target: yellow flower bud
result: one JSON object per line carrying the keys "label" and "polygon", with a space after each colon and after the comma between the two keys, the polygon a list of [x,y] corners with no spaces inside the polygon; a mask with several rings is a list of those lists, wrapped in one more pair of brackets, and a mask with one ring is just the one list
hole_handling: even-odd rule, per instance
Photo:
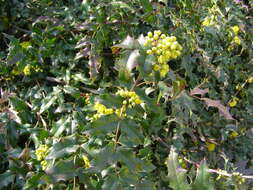
{"label": "yellow flower bud", "polygon": [[235,36],[232,41],[234,43],[240,45],[241,43],[241,41],[239,37],[237,36]]}
{"label": "yellow flower bud", "polygon": [[212,143],[206,142],[207,148],[209,152],[211,152],[215,150],[216,146],[214,143]]}
{"label": "yellow flower bud", "polygon": [[156,33],[153,38],[154,40],[158,40],[159,38],[159,37]]}
{"label": "yellow flower bud", "polygon": [[146,53],[150,55],[152,54],[152,50],[147,50],[147,52]]}
{"label": "yellow flower bud", "polygon": [[152,32],[148,32],[148,37],[152,38],[151,37],[153,36]]}
{"label": "yellow flower bud", "polygon": [[253,83],[253,77],[249,77],[247,80],[248,83]]}
{"label": "yellow flower bud", "polygon": [[229,136],[231,137],[229,138],[234,138],[240,135],[235,131],[234,131],[232,132],[231,132]]}
{"label": "yellow flower bud", "polygon": [[231,29],[234,33],[236,36],[238,34],[240,30],[239,26],[235,25],[236,26],[231,27]]}
{"label": "yellow flower bud", "polygon": [[83,155],[82,157],[84,164],[84,168],[87,168],[85,169],[90,168],[90,162],[87,156]]}
{"label": "yellow flower bud", "polygon": [[153,67],[154,70],[156,71],[160,70],[160,66],[157,64],[156,63]]}
{"label": "yellow flower bud", "polygon": [[230,108],[231,107],[235,107],[236,106],[239,99],[236,97],[232,97],[232,98],[229,103]]}

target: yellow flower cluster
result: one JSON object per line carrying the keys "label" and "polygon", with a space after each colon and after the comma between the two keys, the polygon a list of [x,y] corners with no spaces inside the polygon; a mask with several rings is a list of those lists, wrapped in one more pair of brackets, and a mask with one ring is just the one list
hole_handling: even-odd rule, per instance
{"label": "yellow flower cluster", "polygon": [[232,27],[229,29],[233,32],[234,36],[232,40],[232,43],[239,45],[241,44],[241,41],[239,37],[238,38],[238,34],[240,30],[239,26],[236,25]]}
{"label": "yellow flower cluster", "polygon": [[85,169],[90,168],[90,162],[87,156],[83,155],[82,157],[84,164],[84,168],[87,168]]}
{"label": "yellow flower cluster", "polygon": [[116,95],[118,95],[124,98],[123,105],[120,109],[116,109],[115,112],[119,117],[124,117],[126,116],[126,112],[125,114],[127,108],[131,108],[137,105],[142,103],[142,102],[138,95],[133,91],[124,90],[120,90],[116,92]]}
{"label": "yellow flower cluster", "polygon": [[142,102],[138,95],[133,91],[121,90],[120,90],[115,94],[120,96],[126,99],[123,101],[123,105],[129,105],[127,106],[131,108],[134,107],[136,105],[141,104]]}
{"label": "yellow flower cluster", "polygon": [[48,163],[45,159],[48,153],[49,147],[46,145],[41,145],[37,148],[39,149],[36,149],[35,153],[37,158],[37,160],[42,161],[40,162],[43,170],[45,170],[47,168],[48,164]]}
{"label": "yellow flower cluster", "polygon": [[114,110],[110,108],[108,108],[104,105],[100,103],[96,102],[94,106],[94,109],[98,112],[93,116],[93,120],[95,120],[99,118],[104,115],[108,115],[114,113]]}
{"label": "yellow flower cluster", "polygon": [[182,47],[177,41],[177,38],[174,36],[168,36],[164,34],[162,34],[160,30],[157,30],[153,32],[155,33],[150,32],[147,34],[146,39],[144,46],[150,47],[149,48],[146,53],[150,55],[155,55],[157,58],[157,64],[153,64],[153,70],[161,72],[160,73],[161,77],[163,77],[167,74],[169,70],[169,65],[166,63],[170,60],[175,59],[179,56],[181,55]]}
{"label": "yellow flower cluster", "polygon": [[23,70],[24,75],[27,76],[31,75],[32,71],[38,72],[42,72],[43,70],[38,66],[37,65],[35,66],[29,64],[25,66]]}
{"label": "yellow flower cluster", "polygon": [[121,90],[120,90],[115,94],[124,98],[123,102],[121,103],[123,104],[121,108],[117,109],[108,108],[104,105],[100,103],[95,103],[94,108],[97,112],[91,119],[93,120],[93,121],[98,119],[99,118],[104,115],[107,115],[115,113],[118,117],[124,117],[126,116],[126,112],[125,114],[127,108],[131,108],[135,106],[136,105],[141,104],[142,102],[138,95],[133,91]]}

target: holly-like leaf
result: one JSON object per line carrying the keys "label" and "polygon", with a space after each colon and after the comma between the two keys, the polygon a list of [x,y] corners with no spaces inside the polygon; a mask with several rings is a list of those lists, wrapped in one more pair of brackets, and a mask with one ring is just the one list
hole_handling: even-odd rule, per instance
{"label": "holly-like leaf", "polygon": [[186,171],[179,167],[177,156],[177,154],[174,149],[173,147],[170,152],[169,156],[166,163],[167,163],[169,183],[170,188],[171,188],[174,190],[190,190],[191,188],[187,181],[185,173],[186,173]]}
{"label": "holly-like leaf", "polygon": [[139,46],[140,45],[139,42],[132,37],[128,35],[124,40],[122,40],[124,41],[119,44],[114,45],[114,47],[124,48],[125,49],[137,49]]}
{"label": "holly-like leaf", "polygon": [[0,175],[0,189],[1,189],[11,183],[12,183],[15,178],[15,175],[13,174],[9,171],[6,172],[1,174]]}
{"label": "holly-like leaf", "polygon": [[76,168],[73,160],[70,161],[66,160],[61,160],[53,166],[49,168],[45,171],[48,176],[55,182],[64,181],[71,179],[75,176],[75,170]]}
{"label": "holly-like leaf", "polygon": [[133,68],[134,69],[138,64],[138,59],[140,55],[139,50],[136,49],[132,51],[129,56],[127,63],[127,65],[126,65],[128,70],[131,72]]}
{"label": "holly-like leaf", "polygon": [[55,159],[65,157],[73,153],[77,150],[79,146],[78,145],[74,145],[77,143],[73,136],[71,136],[61,139],[61,141],[54,144],[53,144],[52,148],[49,153],[47,157],[47,159]]}
{"label": "holly-like leaf", "polygon": [[71,120],[70,116],[68,117],[64,117],[59,120],[53,124],[53,126],[50,132],[56,137],[59,137],[68,126],[69,128],[71,124]]}
{"label": "holly-like leaf", "polygon": [[223,115],[226,119],[230,120],[234,120],[234,119],[231,115],[229,111],[229,108],[221,104],[220,100],[214,100],[207,98],[202,98],[202,100],[204,100],[207,106],[210,107],[214,107],[218,108],[219,111],[221,115]]}
{"label": "holly-like leaf", "polygon": [[202,189],[209,190],[214,190],[214,188],[212,182],[210,180],[210,173],[208,173],[208,169],[205,162],[202,162],[200,166],[197,171],[197,175],[195,181],[193,185],[194,190],[204,190]]}
{"label": "holly-like leaf", "polygon": [[39,113],[41,114],[45,111],[47,110],[54,104],[58,97],[61,92],[62,91],[58,88],[55,88],[53,92],[47,95],[42,101],[42,102]]}

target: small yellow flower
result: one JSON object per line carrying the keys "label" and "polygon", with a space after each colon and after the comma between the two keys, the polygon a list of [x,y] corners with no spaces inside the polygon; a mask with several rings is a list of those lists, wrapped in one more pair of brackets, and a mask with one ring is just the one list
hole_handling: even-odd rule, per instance
{"label": "small yellow flower", "polygon": [[47,156],[49,148],[47,145],[41,145],[36,149],[35,153],[37,158],[37,160],[41,161],[42,160]]}
{"label": "small yellow flower", "polygon": [[160,66],[157,64],[156,63],[153,67],[154,70],[156,71],[160,70]]}
{"label": "small yellow flower", "polygon": [[44,161],[41,161],[42,170],[46,170],[46,169],[48,166],[48,162],[46,160],[42,160]]}
{"label": "small yellow flower", "polygon": [[84,162],[84,168],[87,168],[85,169],[90,168],[90,162],[87,156],[83,155],[82,158]]}
{"label": "small yellow flower", "polygon": [[151,38],[153,36],[152,32],[148,32],[147,36]]}
{"label": "small yellow flower", "polygon": [[152,50],[147,50],[147,54],[151,55],[152,54]]}
{"label": "small yellow flower", "polygon": [[39,160],[43,170],[45,170],[47,168],[48,164],[48,163],[45,159],[48,153],[49,149],[50,148],[46,145],[41,145],[36,149],[35,154],[36,155],[38,162]]}
{"label": "small yellow flower", "polygon": [[240,45],[241,43],[241,41],[239,37],[237,36],[235,36],[232,41],[232,43],[234,43]]}
{"label": "small yellow flower", "polygon": [[239,26],[235,25],[236,26],[231,27],[231,29],[234,33],[236,36],[238,34],[240,30]]}
{"label": "small yellow flower", "polygon": [[235,138],[239,135],[236,131],[232,131],[234,132],[231,132],[229,136],[231,137],[229,138]]}
{"label": "small yellow flower", "polygon": [[207,148],[209,152],[211,152],[215,150],[216,146],[216,144],[212,143],[206,142]]}
{"label": "small yellow flower", "polygon": [[94,115],[93,116],[93,120],[95,120],[99,118],[104,115],[107,115],[115,113],[113,112],[115,111],[111,108],[108,108],[102,104],[101,104],[97,102],[96,102],[94,106],[94,109],[98,112]]}
{"label": "small yellow flower", "polygon": [[26,65],[23,70],[24,75],[27,75],[25,76],[31,75],[31,66],[30,65]]}
{"label": "small yellow flower", "polygon": [[240,100],[236,97],[232,97],[232,98],[229,103],[230,108],[231,107],[234,107],[238,104],[236,103]]}
{"label": "small yellow flower", "polygon": [[253,83],[253,77],[249,77],[247,80],[248,83]]}

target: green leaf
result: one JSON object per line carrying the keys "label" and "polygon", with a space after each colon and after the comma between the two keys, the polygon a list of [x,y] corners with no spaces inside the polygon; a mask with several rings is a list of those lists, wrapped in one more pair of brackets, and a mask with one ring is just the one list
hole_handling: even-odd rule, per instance
{"label": "green leaf", "polygon": [[74,136],[67,136],[69,137],[62,138],[61,141],[54,144],[53,144],[51,149],[46,159],[54,159],[61,158],[65,157],[65,158],[71,154],[76,152],[79,147],[79,146],[75,144],[77,143]]}
{"label": "green leaf", "polygon": [[14,181],[15,177],[16,176],[9,171],[5,171],[7,172],[0,174],[0,188],[1,190],[4,186],[5,187]]}
{"label": "green leaf", "polygon": [[197,171],[197,175],[195,181],[193,185],[194,190],[204,190],[202,189],[209,190],[214,190],[214,188],[210,178],[210,173],[207,171],[208,169],[206,165],[206,162],[202,162],[200,166]]}
{"label": "green leaf", "polygon": [[135,49],[136,50],[133,50],[130,54],[126,64],[126,66],[130,73],[138,64],[138,60],[140,56],[139,50]]}
{"label": "green leaf", "polygon": [[122,131],[124,138],[124,142],[121,141],[123,144],[134,145],[142,144],[144,140],[144,138],[142,134],[139,126],[133,120],[125,119],[120,123],[120,127]]}
{"label": "green leaf", "polygon": [[134,12],[135,10],[126,3],[125,3],[121,1],[116,1],[109,3],[113,6],[118,7],[122,9],[129,9],[129,10]]}
{"label": "green leaf", "polygon": [[119,179],[120,178],[116,175],[111,175],[107,177],[106,176],[105,181],[102,187],[102,190],[117,190],[121,189],[121,185]]}
{"label": "green leaf", "polygon": [[76,98],[79,98],[80,96],[80,91],[78,90],[79,89],[68,85],[66,85],[63,87],[63,91],[67,94],[69,94]]}
{"label": "green leaf", "polygon": [[53,166],[49,168],[45,171],[48,176],[55,182],[64,181],[71,179],[73,179],[73,178],[76,174],[75,175],[75,170],[76,168],[73,160],[69,161],[70,160],[62,160],[58,162]]}
{"label": "green leaf", "polygon": [[53,126],[50,132],[55,136],[53,137],[59,137],[67,127],[70,127],[71,123],[71,118],[70,116],[66,116],[62,118],[61,119],[54,123],[53,122]]}
{"label": "green leaf", "polygon": [[187,181],[185,173],[187,172],[183,170],[183,169],[179,167],[177,156],[177,154],[174,149],[175,148],[171,148],[171,150],[168,158],[167,161],[168,174],[169,182],[170,183],[169,186],[174,190],[187,190],[191,189],[191,188]]}
{"label": "green leaf", "polygon": [[118,123],[118,117],[115,115],[106,115],[104,116],[103,116],[97,120],[91,123],[88,127],[87,133],[90,133],[92,135],[101,135],[103,136],[107,134],[107,133],[111,133],[115,131]]}
{"label": "green leaf", "polygon": [[145,10],[146,13],[150,13],[149,12],[153,11],[153,9],[152,4],[148,1],[150,0],[140,0],[141,4]]}
{"label": "green leaf", "polygon": [[29,190],[31,188],[38,188],[39,185],[44,184],[46,183],[41,180],[41,179],[43,175],[43,173],[33,173],[33,174],[30,178],[26,180],[26,182],[24,186],[24,189],[28,189]]}
{"label": "green leaf", "polygon": [[122,40],[124,41],[119,44],[114,45],[113,47],[117,47],[127,49],[138,49],[140,46],[139,42],[132,37],[128,35],[124,40]]}
{"label": "green leaf", "polygon": [[21,112],[29,110],[28,109],[28,108],[25,102],[17,97],[11,96],[13,97],[9,97],[9,98],[11,104],[17,112]]}
{"label": "green leaf", "polygon": [[155,183],[151,181],[147,180],[145,180],[143,181],[138,184],[137,184],[135,189],[138,190],[145,190],[143,189],[148,190],[157,190],[156,186],[155,188]]}
{"label": "green leaf", "polygon": [[41,107],[39,113],[41,114],[45,111],[47,110],[54,104],[58,97],[61,91],[59,89],[55,89],[57,90],[47,95],[42,101]]}

